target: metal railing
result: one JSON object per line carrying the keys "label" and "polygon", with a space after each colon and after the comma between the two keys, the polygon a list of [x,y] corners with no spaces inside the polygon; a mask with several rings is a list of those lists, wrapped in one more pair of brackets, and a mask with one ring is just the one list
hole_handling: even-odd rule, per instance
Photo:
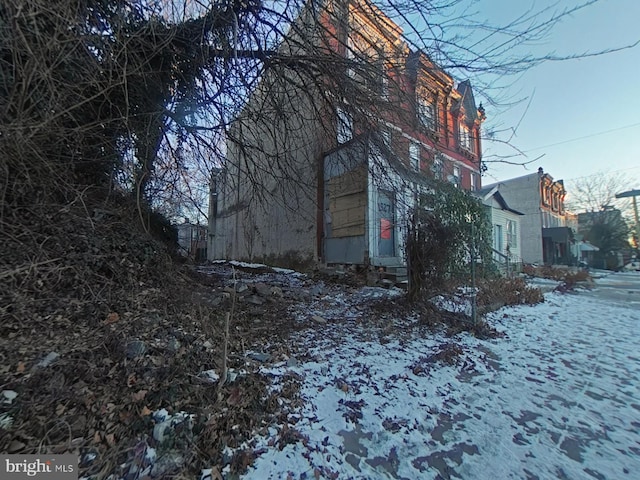
{"label": "metal railing", "polygon": [[493,256],[498,266],[498,270],[505,276],[510,277],[517,273],[522,272],[522,260],[520,257],[509,254],[506,254],[492,248]]}

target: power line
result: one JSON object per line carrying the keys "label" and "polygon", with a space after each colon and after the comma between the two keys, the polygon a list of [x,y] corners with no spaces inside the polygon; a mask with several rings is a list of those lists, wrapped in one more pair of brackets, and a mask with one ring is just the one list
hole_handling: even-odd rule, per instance
{"label": "power line", "polygon": [[525,151],[525,153],[556,146],[561,145],[572,142],[586,139],[626,129],[638,126],[640,126],[640,122],[604,131],[602,131],[579,137],[558,142],[551,144],[546,145],[532,148]]}
{"label": "power line", "polygon": [[604,174],[608,174],[621,172],[629,170],[640,169],[640,166],[632,166],[634,167],[629,167],[615,170],[602,172],[602,171],[592,174],[579,177],[572,177],[574,178],[565,179],[565,181],[571,181],[584,179],[593,177],[597,176],[601,176]]}

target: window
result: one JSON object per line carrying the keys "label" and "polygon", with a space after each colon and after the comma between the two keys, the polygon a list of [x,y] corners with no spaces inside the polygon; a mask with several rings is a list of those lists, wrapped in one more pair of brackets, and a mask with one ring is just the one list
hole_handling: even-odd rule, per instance
{"label": "window", "polygon": [[461,172],[459,167],[454,165],[453,170],[453,174],[451,179],[451,183],[453,183],[458,189],[461,185]]}
{"label": "window", "polygon": [[420,145],[415,142],[411,142],[409,146],[409,150],[410,164],[412,169],[416,171],[420,171]]}
{"label": "window", "polygon": [[370,56],[360,59],[362,65],[360,75],[360,79],[365,89],[379,95],[384,98],[386,96],[385,89],[387,85],[385,85],[386,75],[384,61],[384,57],[380,54],[376,52]]}
{"label": "window", "polygon": [[471,131],[468,126],[464,124],[460,124],[460,147],[461,147],[470,152],[474,152],[475,151],[473,139]]}
{"label": "window", "polygon": [[389,72],[387,67],[386,67],[383,63],[381,75],[382,73],[381,88],[382,88],[381,95],[383,99],[388,100],[389,98]]}
{"label": "window", "polygon": [[337,112],[337,140],[338,144],[346,143],[353,138],[353,122],[351,117],[349,113],[338,107]]}
{"label": "window", "polygon": [[443,162],[441,159],[437,158],[433,160],[432,169],[433,174],[435,179],[441,180],[443,177],[444,167]]}
{"label": "window", "polygon": [[419,123],[424,127],[432,131],[435,131],[437,126],[436,118],[436,107],[434,102],[426,99],[419,98],[417,104],[417,112]]}
{"label": "window", "polygon": [[549,187],[543,184],[541,187],[542,191],[542,202],[544,206],[550,206],[551,202],[550,194],[550,190]]}
{"label": "window", "polygon": [[379,95],[383,98],[387,98],[388,94],[388,74],[385,62],[385,53],[383,41],[375,41],[370,38],[366,38],[354,31],[354,34],[348,37],[346,49],[346,58],[348,62],[347,74],[356,89],[365,89]]}
{"label": "window", "polygon": [[473,191],[477,190],[477,181],[476,174],[472,172],[470,174],[470,183],[471,191]]}
{"label": "window", "polygon": [[517,239],[517,226],[515,221],[511,220],[506,220],[507,240],[507,245],[511,248],[517,248],[518,244]]}

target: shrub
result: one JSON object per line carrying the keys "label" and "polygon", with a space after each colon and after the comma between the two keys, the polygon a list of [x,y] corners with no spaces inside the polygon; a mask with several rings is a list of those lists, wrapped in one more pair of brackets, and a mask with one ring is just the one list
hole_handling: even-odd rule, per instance
{"label": "shrub", "polygon": [[528,285],[523,279],[519,278],[507,279],[509,278],[498,278],[494,279],[486,279],[480,280],[478,285],[479,289],[477,297],[477,304],[480,309],[486,311],[494,310],[503,306],[510,305],[530,304],[531,305],[543,302],[544,297],[540,289]]}

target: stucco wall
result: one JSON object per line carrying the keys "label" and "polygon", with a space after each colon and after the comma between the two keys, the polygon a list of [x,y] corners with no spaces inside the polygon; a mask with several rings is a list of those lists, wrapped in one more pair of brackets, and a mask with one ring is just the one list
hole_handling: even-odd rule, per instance
{"label": "stucco wall", "polygon": [[263,79],[260,87],[240,116],[234,123],[228,134],[226,167],[219,189],[217,216],[211,239],[210,258],[244,259],[279,264],[290,263],[292,255],[300,261],[317,261],[316,245],[317,187],[318,163],[328,132],[324,131],[318,116],[318,105],[311,103],[311,92],[293,89],[287,77],[273,76]]}

